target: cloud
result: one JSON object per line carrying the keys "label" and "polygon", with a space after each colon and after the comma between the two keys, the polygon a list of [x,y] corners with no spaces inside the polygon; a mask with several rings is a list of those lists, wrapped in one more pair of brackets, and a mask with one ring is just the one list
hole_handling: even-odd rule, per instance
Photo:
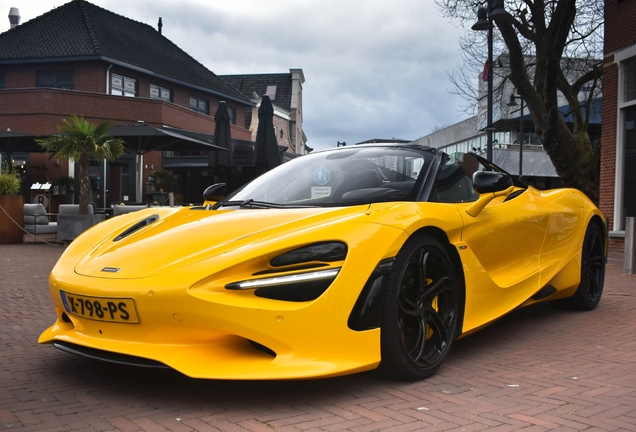
{"label": "cloud", "polygon": [[[400,0],[393,2],[374,0],[267,0],[236,0],[232,2],[210,2],[202,0],[136,0],[93,0],[93,4],[155,27],[160,16],[164,24],[163,34],[216,74],[287,72],[291,68],[303,68],[306,79],[303,89],[304,127],[310,147],[323,148],[335,146],[337,140],[353,143],[373,138],[392,138],[415,139],[428,134],[434,127],[456,123],[462,116],[459,110],[462,100],[448,92],[451,86],[446,73],[456,67],[460,59],[459,37],[462,31],[443,18],[432,0]],[[23,22],[66,2],[39,0],[19,6]],[[12,4],[10,0],[0,0],[0,13],[7,12]],[[8,28],[8,21],[0,26],[0,32]]]}

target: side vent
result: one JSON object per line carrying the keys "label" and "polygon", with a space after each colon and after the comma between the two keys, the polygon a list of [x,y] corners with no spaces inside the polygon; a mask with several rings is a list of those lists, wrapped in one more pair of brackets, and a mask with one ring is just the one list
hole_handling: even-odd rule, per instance
{"label": "side vent", "polygon": [[116,237],[113,241],[115,242],[119,241],[132,234],[151,224],[155,222],[159,219],[159,215],[154,214],[141,221],[138,222],[124,231]]}

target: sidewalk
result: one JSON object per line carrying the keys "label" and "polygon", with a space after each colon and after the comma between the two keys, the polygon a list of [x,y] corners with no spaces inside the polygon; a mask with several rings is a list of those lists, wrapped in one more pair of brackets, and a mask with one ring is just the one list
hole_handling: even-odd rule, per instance
{"label": "sidewalk", "polygon": [[457,342],[439,373],[427,380],[416,382],[393,381],[373,372],[324,380],[281,382],[206,381],[189,379],[173,371],[127,367],[72,356],[36,343],[38,335],[55,321],[47,289],[47,276],[64,248],[34,243],[0,246],[0,430],[43,431],[294,431],[542,431],[636,431],[636,277],[622,275],[623,262],[613,255],[607,266],[605,289],[599,308],[590,312],[558,311],[544,304],[517,311],[487,328]]}

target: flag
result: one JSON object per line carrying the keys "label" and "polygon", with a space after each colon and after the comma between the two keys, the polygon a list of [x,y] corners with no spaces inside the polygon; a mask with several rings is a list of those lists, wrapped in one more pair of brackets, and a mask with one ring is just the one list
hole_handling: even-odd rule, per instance
{"label": "flag", "polygon": [[483,81],[486,82],[488,81],[488,77],[489,71],[488,62],[485,62],[483,71],[482,76]]}

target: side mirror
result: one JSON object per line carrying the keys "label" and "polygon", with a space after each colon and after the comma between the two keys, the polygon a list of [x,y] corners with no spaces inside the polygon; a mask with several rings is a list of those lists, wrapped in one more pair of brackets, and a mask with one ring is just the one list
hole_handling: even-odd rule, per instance
{"label": "side mirror", "polygon": [[473,174],[473,189],[479,194],[498,192],[504,191],[513,185],[513,179],[508,175],[503,173],[491,171],[478,171]]}
{"label": "side mirror", "polygon": [[465,210],[468,215],[475,217],[484,209],[487,204],[497,197],[508,195],[513,192],[515,188],[511,177],[504,173],[488,171],[480,171],[473,174],[473,188],[481,197]]}
{"label": "side mirror", "polygon": [[226,189],[226,183],[218,183],[207,187],[203,194],[204,201],[208,201],[216,202],[221,200],[225,197]]}

